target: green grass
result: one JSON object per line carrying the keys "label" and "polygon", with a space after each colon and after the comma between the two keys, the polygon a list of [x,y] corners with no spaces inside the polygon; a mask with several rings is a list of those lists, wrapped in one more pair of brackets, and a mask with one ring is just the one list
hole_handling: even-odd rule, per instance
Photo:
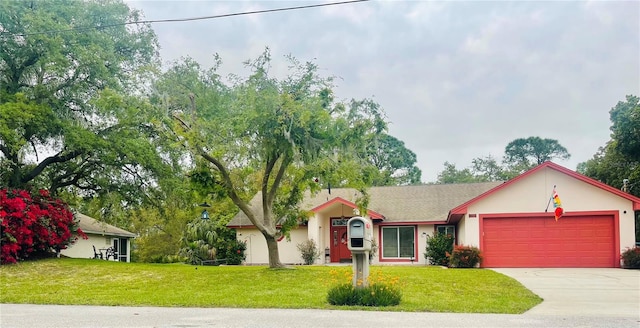
{"label": "green grass", "polygon": [[[0,266],[0,303],[153,306],[192,307],[285,308],[348,309],[369,309],[373,308],[330,306],[326,300],[327,292],[337,272],[351,271],[351,267],[299,266],[292,269],[272,270],[262,266],[238,266],[198,267],[181,264],[160,264],[126,263],[78,259],[50,259]],[[515,280],[490,270],[478,269],[446,269],[438,267],[412,266],[375,266],[370,269],[386,277],[398,277],[403,296],[400,305],[374,310],[406,311],[493,313],[522,313],[541,302],[540,298],[525,288]]]}

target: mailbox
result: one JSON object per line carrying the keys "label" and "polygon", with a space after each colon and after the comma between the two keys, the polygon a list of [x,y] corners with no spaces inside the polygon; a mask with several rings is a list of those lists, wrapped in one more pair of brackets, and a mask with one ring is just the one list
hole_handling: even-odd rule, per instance
{"label": "mailbox", "polygon": [[373,229],[371,221],[365,218],[361,217],[353,217],[348,221],[347,226],[347,246],[350,251],[371,251],[371,244],[373,237]]}

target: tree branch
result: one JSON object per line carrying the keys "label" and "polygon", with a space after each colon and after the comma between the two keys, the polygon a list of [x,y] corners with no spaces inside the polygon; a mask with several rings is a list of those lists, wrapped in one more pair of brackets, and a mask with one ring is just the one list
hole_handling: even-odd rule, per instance
{"label": "tree branch", "polygon": [[286,169],[291,162],[291,158],[285,154],[283,154],[282,160],[278,169],[278,171],[267,196],[267,200],[271,205],[275,198],[277,190],[285,173]]}
{"label": "tree branch", "polygon": [[[240,209],[259,230],[263,232],[266,232],[271,235],[275,235],[275,230],[268,227],[257,219],[246,202],[241,199],[237,193],[231,177],[224,164],[214,157],[208,154],[203,148],[196,144],[191,145],[199,155],[215,166],[221,174],[224,184],[229,196],[235,205],[239,207]],[[173,114],[172,117],[177,120],[185,131],[191,130],[191,126],[177,115]],[[190,96],[191,104],[194,117],[195,109],[195,103],[194,98],[191,93]]]}
{"label": "tree branch", "polygon": [[61,156],[61,152],[53,156],[47,157],[41,162],[33,169],[29,172],[21,177],[21,183],[26,183],[32,180],[36,177],[48,166],[55,163],[60,163],[68,161],[82,154],[82,151],[76,150]]}
{"label": "tree branch", "polygon": [[236,192],[232,181],[229,173],[221,162],[215,158],[211,156],[202,149],[198,147],[197,150],[202,157],[214,165],[219,170],[221,174],[226,188],[229,193],[229,197],[231,198],[235,205],[239,207],[240,209],[259,230],[263,231],[267,231],[271,233],[275,233],[275,231],[271,232],[262,222],[258,221],[246,202],[241,199]]}
{"label": "tree branch", "polygon": [[271,209],[271,204],[274,204],[270,199],[271,195],[268,187],[268,183],[272,172],[276,162],[277,162],[278,157],[271,153],[267,159],[267,160],[261,186],[262,197],[263,213],[268,213]]}
{"label": "tree branch", "polygon": [[4,155],[6,158],[13,162],[14,162],[14,159],[18,160],[16,156],[12,156],[8,147],[0,143],[0,150]]}

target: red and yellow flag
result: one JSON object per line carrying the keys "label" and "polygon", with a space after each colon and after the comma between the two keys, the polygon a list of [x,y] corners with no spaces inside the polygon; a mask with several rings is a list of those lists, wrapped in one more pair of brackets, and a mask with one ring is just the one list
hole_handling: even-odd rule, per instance
{"label": "red and yellow flag", "polygon": [[564,212],[563,210],[561,201],[555,189],[556,188],[554,188],[552,197],[555,210],[554,211],[555,219],[556,221],[562,216]]}

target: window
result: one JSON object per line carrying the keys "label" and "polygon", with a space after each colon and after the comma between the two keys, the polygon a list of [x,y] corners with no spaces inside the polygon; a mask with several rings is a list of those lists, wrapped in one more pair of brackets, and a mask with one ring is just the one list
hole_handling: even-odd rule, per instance
{"label": "window", "polygon": [[440,226],[437,226],[437,232],[441,234],[450,235],[455,239],[455,226],[451,225],[444,225]]}
{"label": "window", "polygon": [[415,227],[412,226],[408,227],[382,227],[382,258],[415,258],[415,249],[414,245],[415,237]]}
{"label": "window", "polygon": [[113,238],[112,241],[112,246],[115,253],[117,257],[117,260],[123,262],[127,262],[128,250],[128,240],[125,238]]}

